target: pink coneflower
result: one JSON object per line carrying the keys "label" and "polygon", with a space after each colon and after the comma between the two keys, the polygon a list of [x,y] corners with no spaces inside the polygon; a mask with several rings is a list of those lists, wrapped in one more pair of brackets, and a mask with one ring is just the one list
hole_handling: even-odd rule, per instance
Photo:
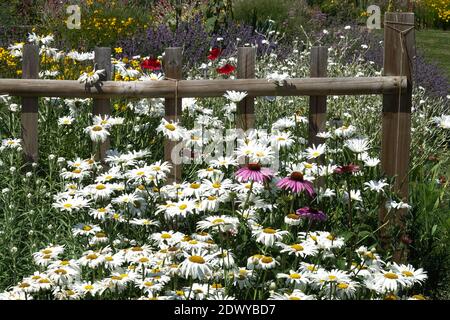
{"label": "pink coneflower", "polygon": [[304,177],[302,173],[297,171],[293,171],[289,176],[282,179],[277,183],[277,187],[278,187],[282,189],[289,190],[295,193],[299,193],[305,191],[308,196],[313,197],[315,196],[315,192],[313,186],[313,185],[310,181],[304,180]]}
{"label": "pink coneflower", "polygon": [[324,212],[314,209],[308,207],[304,207],[299,209],[296,211],[296,214],[304,218],[306,218],[312,220],[321,221],[325,221],[327,218],[326,214]]}
{"label": "pink coneflower", "polygon": [[340,166],[335,169],[334,172],[334,173],[341,174],[350,173],[350,174],[358,172],[360,169],[361,168],[357,165],[351,164],[348,165]]}
{"label": "pink coneflower", "polygon": [[250,163],[245,167],[241,168],[236,172],[236,176],[239,181],[244,182],[250,181],[262,183],[267,180],[271,179],[272,175],[273,177],[273,172],[268,168],[264,168],[258,163]]}

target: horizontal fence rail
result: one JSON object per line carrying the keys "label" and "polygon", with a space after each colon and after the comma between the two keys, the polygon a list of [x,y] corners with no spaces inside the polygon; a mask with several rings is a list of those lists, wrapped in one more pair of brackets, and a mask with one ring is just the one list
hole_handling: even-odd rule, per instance
{"label": "horizontal fence rail", "polygon": [[407,90],[407,77],[391,76],[379,77],[327,78],[301,78],[289,79],[280,84],[264,79],[228,79],[206,80],[183,80],[135,81],[131,82],[115,81],[104,81],[101,86],[85,88],[85,85],[73,80],[8,79],[0,79],[0,94],[8,94],[17,96],[30,97],[42,96],[47,97],[109,98],[119,97],[136,98],[166,98],[209,97],[221,97],[227,90],[246,91],[249,96],[315,96],[338,95],[358,95],[398,93],[398,89]]}

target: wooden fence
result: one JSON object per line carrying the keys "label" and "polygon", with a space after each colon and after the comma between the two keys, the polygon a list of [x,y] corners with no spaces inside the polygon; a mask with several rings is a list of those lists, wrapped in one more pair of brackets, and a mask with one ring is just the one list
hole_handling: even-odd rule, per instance
{"label": "wooden fence", "polygon": [[[228,90],[248,91],[248,95],[238,106],[238,125],[245,129],[254,127],[254,98],[258,96],[310,96],[309,127],[309,143],[319,144],[323,141],[315,135],[325,129],[328,95],[383,94],[381,159],[382,171],[389,177],[395,177],[395,189],[406,202],[408,195],[408,171],[411,140],[410,136],[412,95],[412,60],[415,55],[414,13],[386,13],[384,33],[384,75],[380,77],[327,78],[327,57],[328,51],[326,47],[312,47],[310,78],[289,79],[285,85],[281,86],[263,79],[254,79],[255,75],[256,49],[251,47],[238,48],[237,80],[182,80],[182,48],[166,48],[163,64],[166,77],[171,79],[151,82],[111,82],[111,48],[95,48],[95,58],[98,68],[108,70],[102,80],[102,87],[87,89],[77,81],[55,80],[39,80],[39,47],[32,45],[25,45],[23,55],[23,79],[0,79],[0,94],[8,94],[22,97],[22,137],[24,154],[28,161],[38,161],[38,97],[89,97],[94,99],[94,114],[105,115],[110,114],[111,110],[110,98],[117,97],[142,98],[165,98],[165,116],[167,120],[176,120],[181,113],[181,97],[220,97]],[[170,176],[171,181],[181,179],[181,166],[175,165]],[[393,219],[404,231],[404,209]],[[165,145],[165,159],[169,160],[174,143],[167,141]],[[384,225],[389,218],[384,206],[379,215],[380,225]],[[109,145],[109,141],[105,141],[96,157],[102,160]],[[406,252],[397,252],[396,260],[401,260]],[[385,228],[381,228],[382,239],[387,243],[387,238],[383,236]]]}

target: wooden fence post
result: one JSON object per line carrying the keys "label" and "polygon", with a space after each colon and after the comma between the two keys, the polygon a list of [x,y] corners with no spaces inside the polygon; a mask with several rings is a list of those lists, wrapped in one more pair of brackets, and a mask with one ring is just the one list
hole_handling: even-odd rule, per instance
{"label": "wooden fence post", "polygon": [[[382,145],[381,150],[381,164],[383,173],[389,177],[395,177],[394,189],[400,196],[404,202],[408,202],[408,174],[410,153],[411,135],[412,80],[412,61],[415,55],[414,13],[385,13],[384,44],[384,75],[393,75],[406,76],[408,81],[407,89],[404,91],[398,90],[398,93],[383,95]],[[386,211],[384,204],[380,210],[379,219],[380,226],[389,221],[389,224],[393,223],[400,229],[400,239],[396,239],[397,244],[405,235],[405,221],[406,209],[399,210],[392,216]],[[394,261],[405,261],[407,256],[406,245],[402,249],[397,246],[394,252]],[[380,229],[380,239],[382,244],[386,249],[391,240],[387,233],[387,227]]]}
{"label": "wooden fence post", "polygon": [[[239,47],[238,50],[237,73],[237,79],[248,79],[255,78],[256,52],[256,47]],[[247,97],[238,103],[237,114],[238,112],[237,126],[245,131],[248,129],[253,128],[255,124],[254,97]]]}
{"label": "wooden fence post", "polygon": [[[327,107],[327,96],[309,96],[309,129],[308,142],[309,146],[323,144],[325,139],[317,137],[317,133],[326,131]],[[310,78],[323,77],[327,77],[328,55],[328,48],[323,46],[315,46],[311,48],[310,59]],[[316,160],[320,163],[323,163],[323,156]]]}
{"label": "wooden fence post", "polygon": [[[171,48],[166,48],[164,57],[163,66],[164,72],[166,77],[172,79],[182,79],[182,48],[178,47],[169,47]],[[172,160],[172,151],[179,142],[173,141],[165,140],[164,145],[164,160],[172,163],[172,168],[168,176],[167,182],[171,183],[175,181],[179,182],[181,179],[182,171],[181,158],[179,154],[174,154]],[[175,99],[167,98],[165,100],[165,119],[168,121],[178,121],[181,116],[182,110],[182,99],[180,98]],[[181,164],[177,164],[173,163],[175,161]]]}
{"label": "wooden fence post", "polygon": [[[23,97],[22,100],[21,123],[21,134],[23,149],[26,162],[37,162],[38,158],[38,97]],[[25,44],[23,48],[22,79],[38,79],[40,59],[39,56],[39,46],[31,44]]]}
{"label": "wooden fence post", "polygon": [[[100,77],[100,81],[111,81],[112,79],[111,48],[107,47],[95,47],[95,57],[94,62],[96,65],[98,70],[105,69],[105,75]],[[111,115],[111,102],[109,98],[95,98],[93,102],[93,115],[105,116],[106,115]],[[100,145],[100,148],[95,150],[95,160],[99,160],[103,162],[106,156],[106,152],[110,147],[110,141],[109,136],[106,141]]]}

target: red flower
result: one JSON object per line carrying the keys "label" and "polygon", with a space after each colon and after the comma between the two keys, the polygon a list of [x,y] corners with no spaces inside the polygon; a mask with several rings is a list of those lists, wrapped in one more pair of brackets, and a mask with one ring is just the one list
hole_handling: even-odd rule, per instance
{"label": "red flower", "polygon": [[350,174],[358,172],[360,169],[360,167],[358,165],[350,164],[349,165],[339,166],[334,170],[334,173],[339,174],[345,174],[349,173]]}
{"label": "red flower", "polygon": [[225,64],[225,65],[216,69],[219,74],[227,74],[227,75],[231,73],[235,70],[235,67],[229,64]]}
{"label": "red flower", "polygon": [[144,69],[152,70],[153,71],[162,69],[161,68],[161,63],[158,59],[152,58],[148,59],[145,59],[141,64],[141,68]]}
{"label": "red flower", "polygon": [[207,58],[210,60],[214,60],[218,58],[222,51],[220,48],[212,48],[209,52],[209,54]]}

